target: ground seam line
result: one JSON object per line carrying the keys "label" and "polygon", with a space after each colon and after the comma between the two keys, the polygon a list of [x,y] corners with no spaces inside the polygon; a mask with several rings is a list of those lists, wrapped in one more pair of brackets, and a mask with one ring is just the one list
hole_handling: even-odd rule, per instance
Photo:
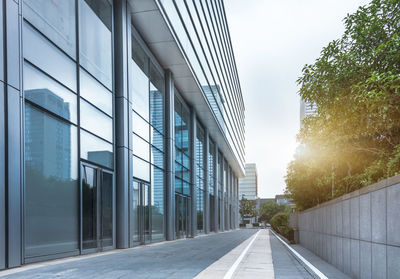
{"label": "ground seam line", "polygon": [[247,252],[253,243],[260,232],[262,230],[259,230],[255,235],[251,241],[236,260],[232,266],[230,268],[223,278],[224,279],[228,279],[232,278],[232,276],[241,262]]}
{"label": "ground seam line", "polygon": [[321,279],[330,279],[326,276],[318,269],[308,261],[296,251],[292,248],[284,241],[274,232],[271,230],[270,230],[278,240],[286,246],[292,254],[293,254],[299,259],[309,268]]}

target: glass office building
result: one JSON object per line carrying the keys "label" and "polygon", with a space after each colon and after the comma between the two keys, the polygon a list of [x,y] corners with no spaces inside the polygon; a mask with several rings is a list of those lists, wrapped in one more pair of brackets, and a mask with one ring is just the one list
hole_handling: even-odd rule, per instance
{"label": "glass office building", "polygon": [[0,61],[0,238],[0,270],[38,261],[104,251],[234,229],[238,227],[238,178],[244,175],[244,105],[226,18],[223,0],[6,0],[0,4]]}

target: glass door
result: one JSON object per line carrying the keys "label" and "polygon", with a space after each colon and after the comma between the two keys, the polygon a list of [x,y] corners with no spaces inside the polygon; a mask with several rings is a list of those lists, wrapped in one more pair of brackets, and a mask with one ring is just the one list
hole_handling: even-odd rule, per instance
{"label": "glass door", "polygon": [[188,198],[184,196],[176,194],[175,197],[175,205],[176,227],[176,237],[179,238],[183,238],[188,236],[189,215],[189,205]]}
{"label": "glass door", "polygon": [[132,194],[132,203],[130,220],[131,224],[131,233],[132,237],[131,246],[149,243],[151,240],[151,197],[150,186],[149,184],[137,181],[133,181]]}
{"label": "glass door", "polygon": [[91,252],[102,251],[113,246],[113,174],[103,169],[95,167],[85,163],[81,165],[81,191],[82,195],[81,224],[81,234],[82,244],[81,249],[84,253]]}

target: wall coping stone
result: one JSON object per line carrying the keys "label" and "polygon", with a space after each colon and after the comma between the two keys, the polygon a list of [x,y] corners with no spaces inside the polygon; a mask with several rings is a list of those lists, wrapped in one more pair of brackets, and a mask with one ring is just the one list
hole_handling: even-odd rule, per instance
{"label": "wall coping stone", "polygon": [[400,184],[400,175],[396,175],[367,186],[336,198],[332,200],[327,201],[323,203],[308,209],[299,212],[299,213],[303,213],[311,211],[328,206],[333,204],[353,198],[379,190],[385,188],[398,184]]}

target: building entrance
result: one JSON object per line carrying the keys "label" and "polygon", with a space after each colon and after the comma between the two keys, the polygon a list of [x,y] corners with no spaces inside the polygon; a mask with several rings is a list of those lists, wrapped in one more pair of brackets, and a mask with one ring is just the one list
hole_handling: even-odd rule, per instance
{"label": "building entrance", "polygon": [[184,238],[189,236],[189,212],[190,198],[187,197],[182,195],[176,194],[175,195],[175,212],[176,220],[175,219],[176,226],[176,238]]}
{"label": "building entrance", "polygon": [[85,253],[102,251],[113,246],[113,176],[112,172],[84,163],[81,164],[81,186],[82,200],[81,213],[82,219],[81,232],[82,242],[81,250]]}
{"label": "building entrance", "polygon": [[133,181],[132,214],[133,212],[131,223],[133,227],[133,241],[132,246],[149,243],[151,240],[151,192],[149,184],[137,181]]}

